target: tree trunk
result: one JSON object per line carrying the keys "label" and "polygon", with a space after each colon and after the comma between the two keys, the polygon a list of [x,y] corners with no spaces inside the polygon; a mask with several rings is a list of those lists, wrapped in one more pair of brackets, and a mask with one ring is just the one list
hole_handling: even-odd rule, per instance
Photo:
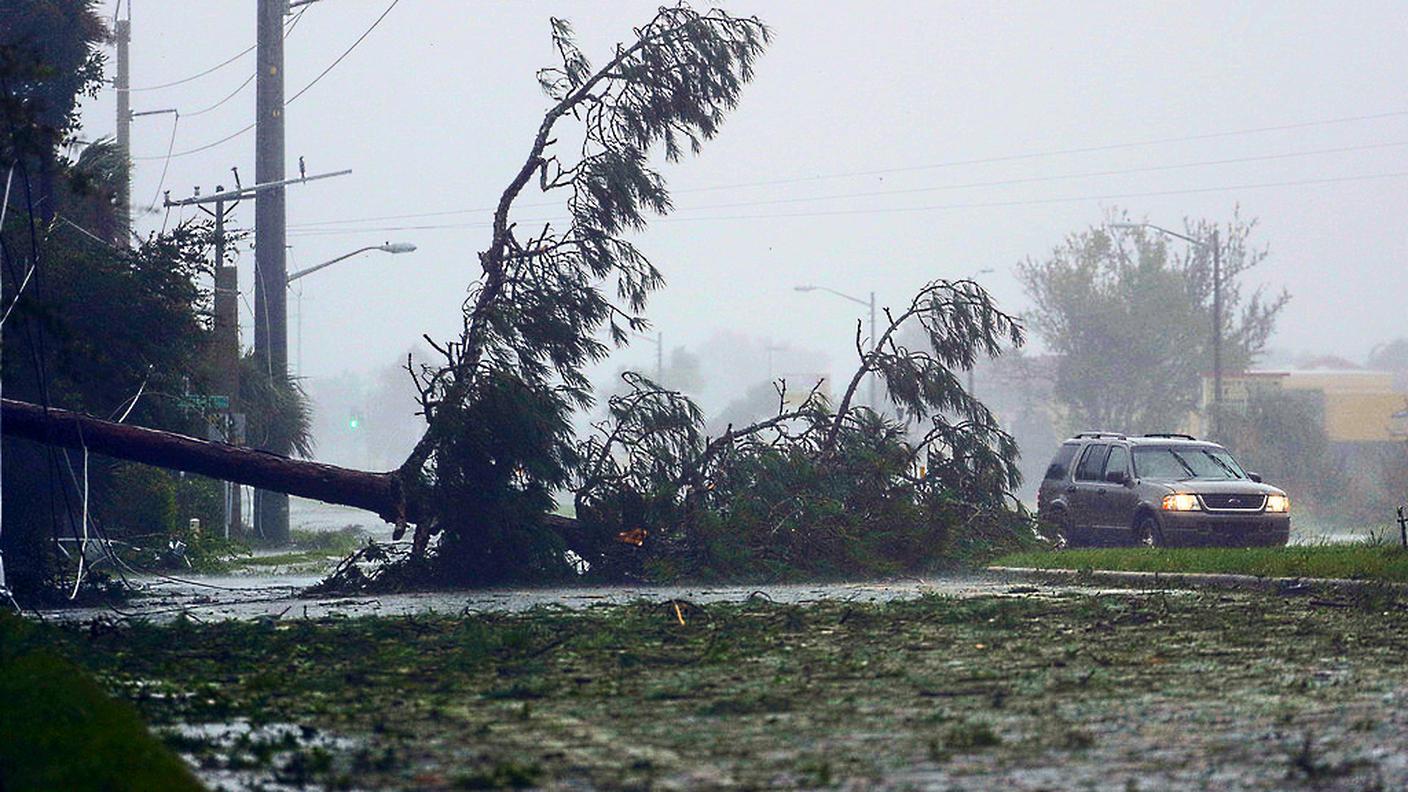
{"label": "tree trunk", "polygon": [[111,422],[72,412],[6,399],[0,405],[0,421],[5,435],[75,449],[86,449],[94,453],[160,467],[184,471],[312,499],[364,509],[375,513],[388,522],[403,525],[421,518],[419,505],[408,501],[400,477],[394,472],[380,473],[355,470],[311,461],[296,460],[249,448],[202,440],[176,433]]}
{"label": "tree trunk", "polygon": [[[144,464],[198,474],[288,494],[372,511],[388,522],[399,526],[428,522],[429,510],[406,492],[398,472],[367,472],[311,461],[291,459],[255,449],[199,439],[177,433],[112,422],[73,412],[4,398],[0,405],[0,423],[4,435],[50,445],[77,449]],[[622,549],[609,539],[605,548],[584,533],[576,519],[550,513],[542,518],[545,526],[561,535],[568,547],[587,559]]]}

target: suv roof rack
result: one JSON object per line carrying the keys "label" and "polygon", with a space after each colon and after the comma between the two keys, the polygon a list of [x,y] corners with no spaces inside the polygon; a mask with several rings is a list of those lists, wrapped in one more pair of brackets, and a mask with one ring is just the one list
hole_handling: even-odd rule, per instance
{"label": "suv roof rack", "polygon": [[1105,431],[1088,431],[1077,433],[1072,439],[1083,439],[1088,438],[1099,439],[1104,438],[1127,439],[1125,434],[1121,433]]}
{"label": "suv roof rack", "polygon": [[1197,441],[1196,437],[1190,434],[1185,433],[1167,432],[1157,432],[1155,433],[1145,433],[1143,437],[1156,438],[1185,439],[1192,441]]}

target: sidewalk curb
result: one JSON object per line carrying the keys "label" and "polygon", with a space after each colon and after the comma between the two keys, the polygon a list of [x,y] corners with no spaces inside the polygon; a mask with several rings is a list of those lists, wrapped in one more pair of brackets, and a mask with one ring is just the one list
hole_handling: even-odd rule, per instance
{"label": "sidewalk curb", "polygon": [[1070,584],[1115,585],[1139,588],[1198,588],[1250,590],[1287,595],[1333,592],[1350,593],[1372,591],[1408,594],[1408,584],[1381,581],[1331,578],[1262,577],[1252,575],[1223,573],[1165,573],[1161,572],[988,566],[988,572],[1020,579]]}

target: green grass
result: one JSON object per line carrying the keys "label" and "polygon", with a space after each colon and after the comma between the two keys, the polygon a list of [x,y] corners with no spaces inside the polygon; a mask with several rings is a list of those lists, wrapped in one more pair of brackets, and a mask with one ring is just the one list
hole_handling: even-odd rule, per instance
{"label": "green grass", "polygon": [[291,532],[289,547],[286,552],[264,555],[255,555],[228,559],[225,568],[242,568],[301,567],[306,566],[330,568],[333,560],[349,555],[365,545],[367,533],[355,526],[349,526],[333,531],[322,531],[295,529]]}
{"label": "green grass", "polygon": [[303,551],[321,551],[336,555],[348,555],[364,546],[366,542],[366,532],[359,527],[350,525],[333,531],[321,531],[302,529],[293,529],[290,533],[290,543],[293,548]]}
{"label": "green grass", "polygon": [[993,565],[1045,569],[1106,570],[1172,573],[1225,573],[1272,577],[1339,578],[1408,583],[1408,551],[1387,544],[1348,544],[1339,545],[1296,546],[1279,548],[1187,548],[1183,549],[1097,548],[1013,553],[996,559]]}

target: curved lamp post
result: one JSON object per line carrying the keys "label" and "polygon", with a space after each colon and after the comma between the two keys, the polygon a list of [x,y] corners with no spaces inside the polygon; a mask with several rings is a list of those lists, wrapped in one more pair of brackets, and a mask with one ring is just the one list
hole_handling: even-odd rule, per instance
{"label": "curved lamp post", "polygon": [[[870,328],[870,354],[874,354],[876,341],[876,300],[874,291],[869,292],[869,301],[824,286],[808,285],[797,285],[794,290],[801,292],[823,291],[853,302],[868,307]],[[868,402],[871,409],[878,412],[876,389],[876,376],[872,371],[868,376]]]}
{"label": "curved lamp post", "polygon": [[413,243],[401,242],[392,243],[388,242],[381,245],[364,247],[339,256],[317,265],[294,272],[287,277],[288,283],[344,260],[368,251],[379,251],[394,254],[414,252],[417,248]]}
{"label": "curved lamp post", "polygon": [[[408,242],[387,242],[380,245],[362,247],[319,264],[291,273],[287,278],[287,284],[291,285],[293,281],[347,259],[365,252],[378,251],[393,254],[409,253],[417,249],[416,245]],[[298,293],[297,356],[299,373],[301,377],[301,345],[302,331],[301,288]]]}

